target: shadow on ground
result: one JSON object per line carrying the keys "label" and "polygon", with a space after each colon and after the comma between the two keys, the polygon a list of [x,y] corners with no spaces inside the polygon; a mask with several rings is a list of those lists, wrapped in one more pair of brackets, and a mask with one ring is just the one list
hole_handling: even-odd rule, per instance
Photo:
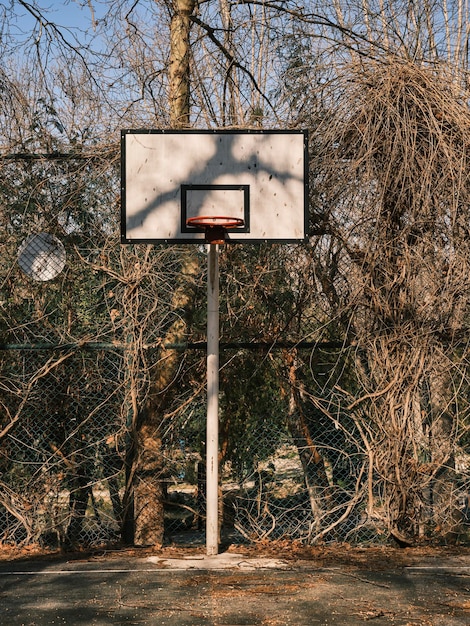
{"label": "shadow on ground", "polygon": [[470,622],[470,550],[466,548],[427,548],[403,550],[388,548],[351,549],[347,546],[307,548],[286,542],[252,547],[233,546],[216,557],[207,558],[202,550],[170,547],[162,549],[105,550],[73,554],[3,551],[0,567],[0,590],[2,601],[2,624],[36,626],[50,624],[140,624],[175,626],[197,626],[201,624],[238,626],[245,624],[267,626],[348,624],[390,624],[406,626],[468,626]]}

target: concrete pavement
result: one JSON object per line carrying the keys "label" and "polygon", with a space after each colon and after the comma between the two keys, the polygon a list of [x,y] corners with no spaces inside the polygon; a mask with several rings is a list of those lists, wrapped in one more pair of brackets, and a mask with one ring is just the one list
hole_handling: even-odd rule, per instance
{"label": "concrete pavement", "polygon": [[428,626],[470,626],[470,557],[466,555],[445,559],[417,562],[409,566],[379,568],[334,566],[320,566],[315,562],[247,555],[227,552],[210,558],[202,554],[152,555],[141,558],[129,557],[39,560],[0,562],[1,624],[7,626],[42,626],[56,624],[99,625],[122,624],[180,626],[218,625],[303,626],[338,624],[353,626],[370,622],[375,625]]}

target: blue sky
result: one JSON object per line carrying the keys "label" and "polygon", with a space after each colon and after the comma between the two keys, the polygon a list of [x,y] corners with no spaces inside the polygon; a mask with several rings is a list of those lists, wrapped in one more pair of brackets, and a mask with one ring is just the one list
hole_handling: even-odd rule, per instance
{"label": "blue sky", "polygon": [[[36,9],[53,22],[65,27],[71,27],[88,28],[91,24],[93,14],[98,20],[107,8],[92,2],[68,0],[29,0],[25,0],[25,4],[29,4],[34,12]],[[19,3],[15,2],[15,9],[18,14],[25,17],[28,21],[34,22],[33,18],[29,16],[28,10]],[[0,4],[6,4],[2,1]]]}
{"label": "blue sky", "polygon": [[0,0],[0,6],[5,12],[9,23],[8,28],[11,35],[19,41],[27,39],[33,30],[38,27],[38,23],[32,13],[36,12],[41,14],[44,18],[58,27],[68,39],[73,38],[76,43],[90,41],[94,34],[93,27],[93,20],[99,20],[107,10],[106,6],[83,0],[51,0],[25,0],[24,4],[31,6],[31,12],[19,2],[13,2],[13,8],[11,13],[11,3],[7,0]]}

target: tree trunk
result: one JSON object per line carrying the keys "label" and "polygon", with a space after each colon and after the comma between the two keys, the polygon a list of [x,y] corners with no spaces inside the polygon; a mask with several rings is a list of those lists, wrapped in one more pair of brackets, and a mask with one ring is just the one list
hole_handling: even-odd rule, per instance
{"label": "tree trunk", "polygon": [[323,458],[319,453],[311,436],[309,430],[302,407],[301,389],[296,373],[296,359],[289,353],[287,357],[288,369],[288,376],[290,385],[289,396],[288,428],[298,451],[303,470],[304,479],[308,494],[313,517],[313,523],[316,535],[320,532],[322,517],[325,512],[324,501],[328,493],[329,484]]}
{"label": "tree trunk", "polygon": [[189,127],[190,99],[190,28],[191,24],[190,17],[194,10],[195,4],[194,0],[175,0],[176,9],[171,21],[170,40],[171,45],[170,54],[169,77],[169,98],[171,127],[176,128]]}
{"label": "tree trunk", "polygon": [[[129,460],[127,481],[128,491],[125,501],[126,517],[123,528],[123,537],[128,540],[132,538],[136,545],[162,545],[164,535],[163,477],[164,468],[160,430],[165,400],[164,395],[174,380],[179,361],[176,350],[167,350],[162,361],[162,368],[151,384],[151,388],[145,409],[139,412],[134,431]],[[189,126],[190,103],[190,16],[195,6],[194,0],[175,0],[175,12],[171,21],[170,39],[171,43],[169,73],[169,102],[171,126],[175,128],[183,128]],[[179,343],[183,340],[186,330],[186,325],[183,319],[178,316],[163,340],[163,344]],[[181,284],[175,291],[172,304],[174,310],[182,310],[188,304],[190,297],[185,284]],[[181,273],[183,277],[193,274],[195,270],[194,257],[190,252],[183,255]]]}
{"label": "tree trunk", "polygon": [[154,412],[148,413],[137,433],[137,456],[134,467],[133,488],[135,522],[134,533],[134,544],[156,546],[163,544],[164,531],[163,488],[162,484],[163,464],[161,446],[161,439],[159,435],[159,423]]}
{"label": "tree trunk", "polygon": [[82,530],[89,498],[91,494],[91,485],[89,477],[82,471],[78,470],[77,474],[73,482],[73,486],[70,493],[70,498],[69,502],[71,518],[67,531],[65,541],[68,548],[80,543],[80,537]]}

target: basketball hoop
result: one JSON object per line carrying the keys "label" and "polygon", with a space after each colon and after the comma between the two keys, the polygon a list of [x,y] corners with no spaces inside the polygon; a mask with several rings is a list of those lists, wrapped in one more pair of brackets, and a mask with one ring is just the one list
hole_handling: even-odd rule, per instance
{"label": "basketball hoop", "polygon": [[207,242],[211,244],[224,244],[226,239],[226,232],[227,230],[239,228],[244,226],[244,220],[240,218],[221,216],[195,216],[187,219],[186,224],[188,227],[199,228],[203,228],[205,231],[205,237]]}

